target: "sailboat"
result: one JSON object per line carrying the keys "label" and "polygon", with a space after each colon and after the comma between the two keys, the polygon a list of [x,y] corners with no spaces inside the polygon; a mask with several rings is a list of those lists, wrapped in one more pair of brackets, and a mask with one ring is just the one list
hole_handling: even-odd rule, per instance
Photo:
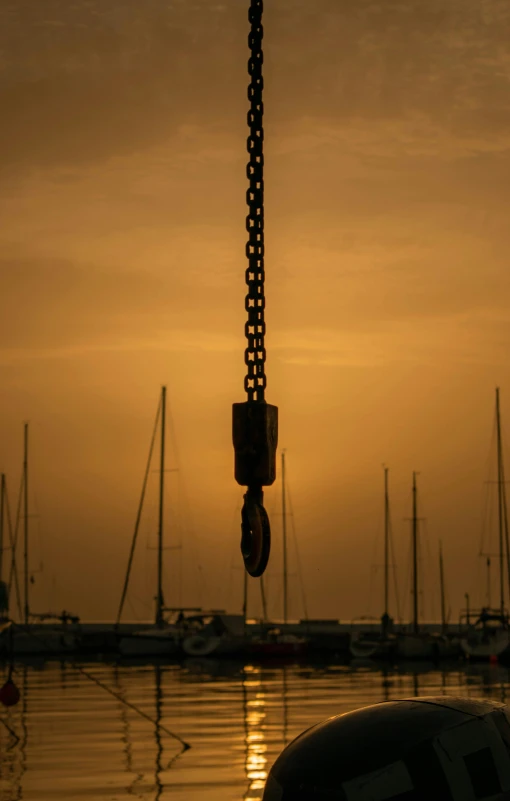
{"label": "sailboat", "polygon": [[9,595],[8,584],[3,580],[4,574],[3,566],[4,562],[5,539],[4,535],[5,531],[6,505],[7,501],[6,486],[6,478],[3,472],[0,478],[0,631],[9,625]]}
{"label": "sailboat", "polygon": [[417,484],[416,479],[417,473],[413,471],[412,494],[412,552],[413,574],[413,612],[412,627],[410,632],[400,631],[396,637],[394,658],[418,660],[423,659],[440,659],[451,658],[459,655],[459,645],[443,633],[437,634],[420,629],[419,617],[418,534],[417,498]]}
{"label": "sailboat", "polygon": [[[154,623],[151,627],[139,630],[119,637],[119,642],[118,646],[121,654],[127,656],[145,656],[178,654],[179,648],[179,632],[180,628],[177,622],[171,622],[165,619],[165,609],[163,591],[164,510],[165,447],[166,427],[166,387],[163,386],[156,416],[155,429],[160,421],[160,454],[159,487],[158,529],[157,548],[157,585],[155,619]],[[118,627],[126,594],[138,528],[152,456],[154,440],[153,436],[143,486],[141,499],[122,597],[117,622]]]}
{"label": "sailboat", "polygon": [[373,632],[354,632],[351,636],[349,648],[352,656],[356,658],[374,658],[385,659],[393,657],[396,644],[396,638],[393,632],[394,620],[389,614],[389,561],[390,539],[390,513],[388,483],[389,468],[384,466],[384,610],[380,623],[380,630]]}
{"label": "sailboat", "polygon": [[[504,565],[506,548],[507,565],[510,573],[510,566],[508,550],[508,526],[502,441],[499,387],[496,390],[496,417],[498,492],[499,596],[499,609],[490,608],[490,556],[487,563],[488,575],[488,606],[478,611],[471,610],[467,616],[461,616],[461,625],[468,624],[461,639],[461,647],[467,658],[474,660],[487,660],[499,658],[510,648],[510,630],[508,613],[505,607],[505,574]],[[475,622],[471,624],[470,619],[474,614]]]}
{"label": "sailboat", "polygon": [[[65,613],[61,615],[52,613],[38,614],[32,611],[30,600],[30,587],[33,580],[30,575],[29,562],[29,519],[28,446],[29,428],[27,422],[24,426],[22,495],[23,503],[23,601],[22,624],[11,625],[8,648],[16,655],[55,654],[63,654],[77,651],[80,635],[79,618]],[[6,501],[4,477],[2,494],[4,505]],[[7,643],[2,641],[2,650],[7,649]]]}
{"label": "sailboat", "polygon": [[286,494],[285,451],[282,451],[281,458],[282,492],[282,539],[283,561],[283,630],[276,626],[272,626],[264,631],[258,636],[252,638],[248,646],[248,653],[260,657],[286,657],[303,655],[308,650],[308,638],[285,632],[288,625],[288,576],[287,553],[287,525]]}

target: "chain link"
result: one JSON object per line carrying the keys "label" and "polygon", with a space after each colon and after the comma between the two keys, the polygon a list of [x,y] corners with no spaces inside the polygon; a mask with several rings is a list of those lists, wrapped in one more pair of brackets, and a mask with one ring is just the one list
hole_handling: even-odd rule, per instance
{"label": "chain link", "polygon": [[263,79],[262,75],[263,55],[262,45],[263,33],[262,18],[263,0],[250,0],[249,19],[251,26],[248,42],[251,53],[248,64],[248,71],[251,78],[248,90],[250,109],[247,116],[248,126],[250,131],[247,143],[249,158],[247,166],[247,175],[249,186],[246,197],[249,210],[246,220],[248,235],[246,250],[248,265],[246,272],[246,283],[249,289],[244,302],[248,317],[245,327],[245,334],[248,342],[245,352],[245,362],[247,369],[244,385],[249,401],[264,401],[266,384],[265,366],[266,354],[264,340],[266,329],[265,325],[264,266],[264,223],[263,138]]}

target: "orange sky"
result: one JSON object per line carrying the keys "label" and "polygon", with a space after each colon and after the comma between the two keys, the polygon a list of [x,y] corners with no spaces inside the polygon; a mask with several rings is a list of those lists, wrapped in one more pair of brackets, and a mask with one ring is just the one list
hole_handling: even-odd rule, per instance
{"label": "orange sky", "polygon": [[[240,608],[242,579],[237,510],[243,493],[232,478],[231,403],[243,399],[247,2],[102,0],[7,0],[0,9],[1,95],[0,160],[0,280],[1,460],[14,498],[21,467],[22,421],[31,422],[32,552],[35,610],[69,608],[86,618],[111,618],[118,603],[160,385],[166,382],[179,452],[168,457],[181,471],[168,477],[168,540],[184,547],[166,553],[167,601]],[[379,612],[380,571],[369,588],[375,541],[382,533],[382,462],[390,466],[394,538],[406,608],[411,472],[417,469],[430,560],[424,603],[428,616],[439,611],[435,562],[438,538],[443,539],[449,603],[455,618],[467,590],[481,601],[486,583],[477,561],[496,384],[501,385],[503,420],[510,420],[510,293],[508,203],[510,191],[510,10],[504,0],[390,0],[380,4],[367,0],[267,0],[265,13],[268,401],[280,407],[280,445],[287,448],[289,479],[310,615],[343,617]],[[133,614],[150,615],[156,519],[153,475],[131,597]],[[271,612],[281,610],[279,485],[266,493],[276,540],[268,577]],[[291,614],[302,614],[296,577],[292,576]]]}

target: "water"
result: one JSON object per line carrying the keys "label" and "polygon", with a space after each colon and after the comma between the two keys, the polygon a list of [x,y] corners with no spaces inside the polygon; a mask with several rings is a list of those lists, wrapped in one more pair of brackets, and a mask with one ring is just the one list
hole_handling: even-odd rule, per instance
{"label": "water", "polygon": [[496,666],[457,666],[447,671],[421,665],[386,671],[367,666],[261,666],[218,663],[212,660],[190,660],[184,665],[115,665],[100,663],[83,665],[91,675],[193,746],[183,753],[180,743],[129,708],[68,663],[25,664],[17,669],[16,678],[23,695],[18,707],[0,712],[0,717],[20,736],[17,744],[2,725],[0,729],[0,799],[32,801],[111,801],[118,799],[193,801],[253,801],[260,799],[268,769],[286,742],[320,719],[385,699],[417,695],[452,694],[505,700],[510,687],[510,671]]}

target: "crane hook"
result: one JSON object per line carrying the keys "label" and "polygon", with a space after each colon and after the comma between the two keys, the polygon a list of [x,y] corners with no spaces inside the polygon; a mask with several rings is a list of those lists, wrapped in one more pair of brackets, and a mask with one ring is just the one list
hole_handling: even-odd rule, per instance
{"label": "crane hook", "polygon": [[264,572],[269,561],[271,539],[269,518],[263,504],[263,492],[260,487],[254,488],[249,487],[244,497],[244,503],[241,513],[241,550],[246,570],[253,577],[260,577]]}

